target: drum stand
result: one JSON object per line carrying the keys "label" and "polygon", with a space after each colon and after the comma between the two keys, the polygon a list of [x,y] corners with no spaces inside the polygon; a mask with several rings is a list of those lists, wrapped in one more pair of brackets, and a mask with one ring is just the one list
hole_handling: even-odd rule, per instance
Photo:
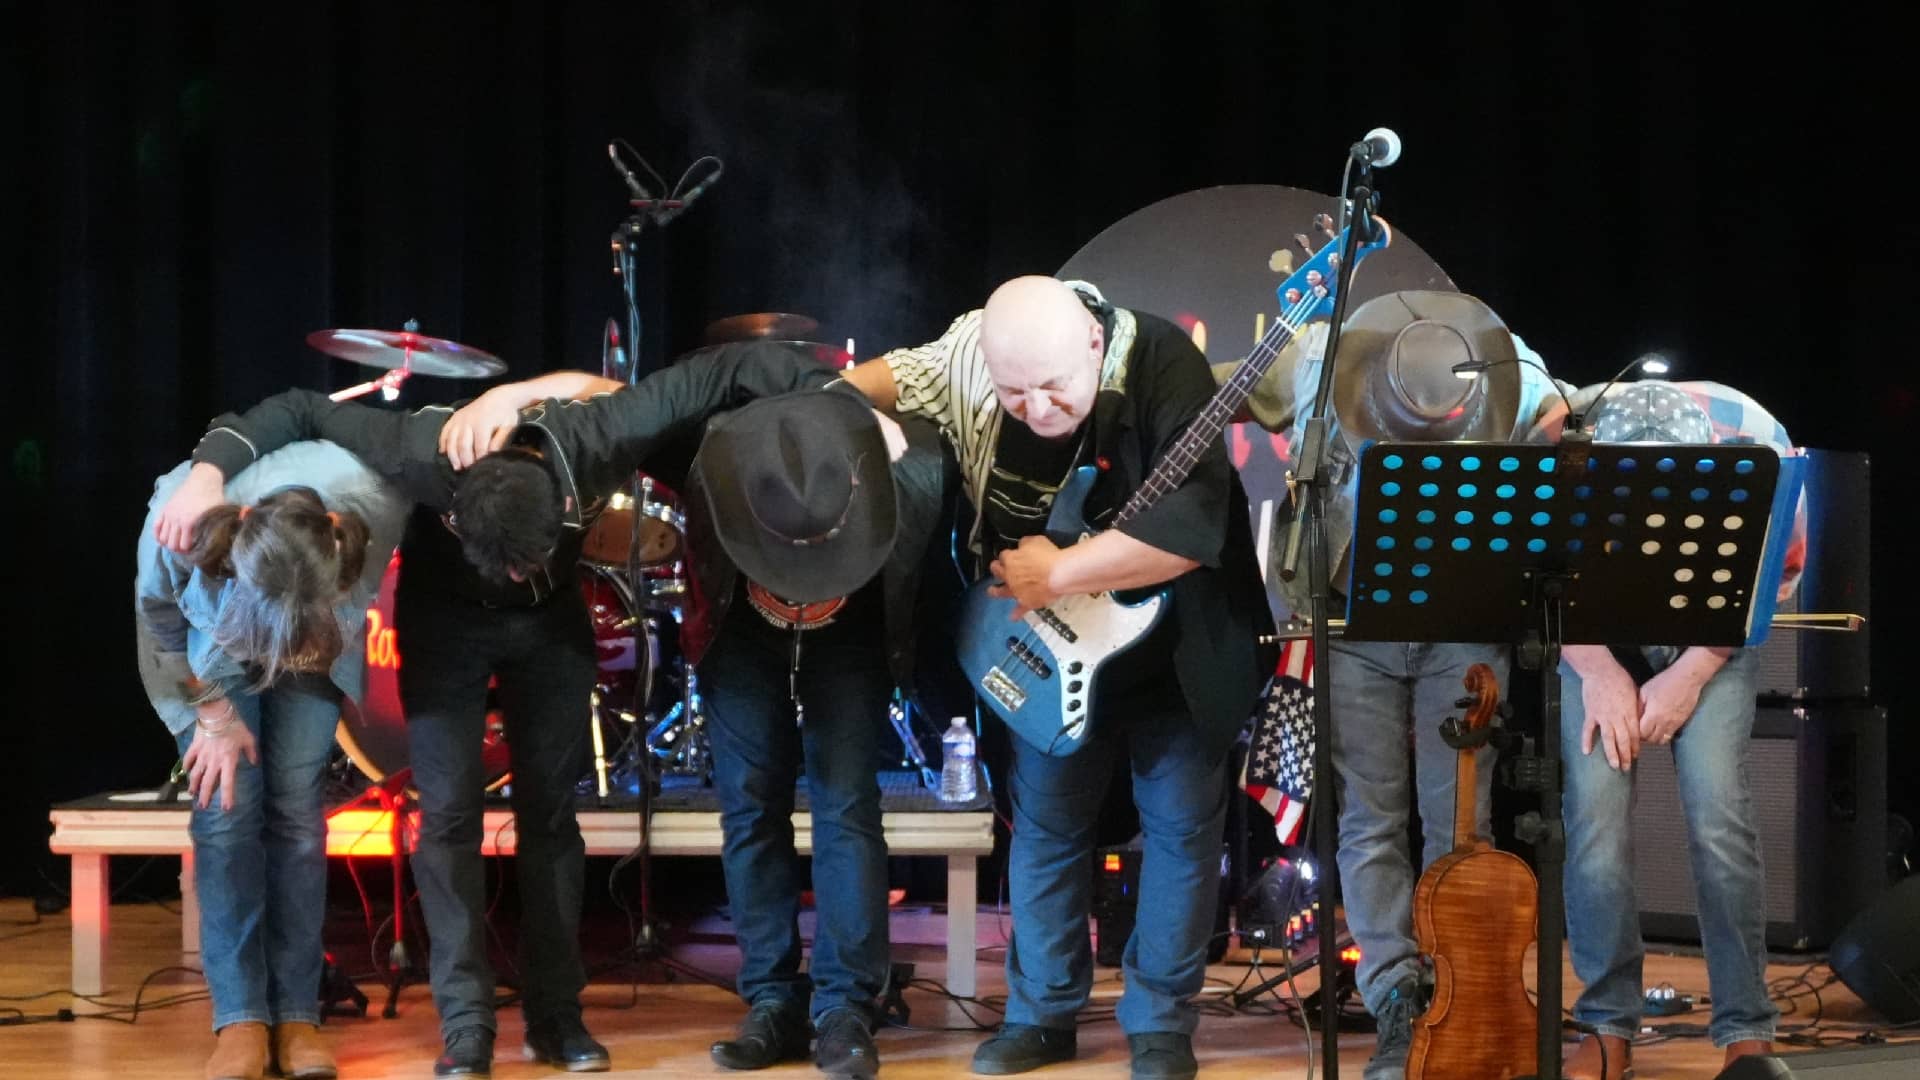
{"label": "drum stand", "polygon": [[383,811],[389,818],[389,853],[392,877],[392,902],[393,942],[389,951],[386,986],[387,996],[381,1014],[383,1018],[392,1019],[397,1016],[397,997],[402,986],[409,982],[428,982],[426,974],[411,961],[406,942],[407,926],[406,916],[407,906],[405,869],[408,850],[406,835],[408,817],[412,804],[406,790],[406,782],[411,770],[404,771],[371,789],[378,797]]}

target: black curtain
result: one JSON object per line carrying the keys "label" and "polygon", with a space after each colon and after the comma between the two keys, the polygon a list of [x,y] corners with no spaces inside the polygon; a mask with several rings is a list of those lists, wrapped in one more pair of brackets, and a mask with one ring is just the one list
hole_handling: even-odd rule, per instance
{"label": "black curtain", "polygon": [[[693,211],[643,244],[638,284],[650,366],[696,344],[709,320],[754,310],[804,312],[865,354],[932,337],[1006,275],[1053,271],[1105,225],[1161,197],[1212,184],[1262,182],[1333,191],[1346,145],[1382,122],[1405,136],[1405,161],[1380,177],[1387,215],[1575,382],[1594,382],[1650,347],[1676,355],[1682,376],[1733,382],[1770,406],[1804,445],[1876,451],[1876,654],[1896,662],[1911,642],[1898,617],[1914,590],[1895,520],[1918,476],[1901,439],[1920,416],[1900,318],[1916,283],[1912,183],[1904,168],[1906,59],[1892,21],[1833,5],[1729,21],[1635,5],[1150,3],[514,3],[110,4],[32,2],[0,17],[0,351],[4,357],[7,532],[15,539],[9,610],[12,714],[3,730],[6,883],[36,879],[49,801],[159,781],[173,753],[139,692],[129,614],[130,557],[153,479],[185,455],[209,416],[294,384],[331,390],[370,376],[302,345],[312,329],[402,323],[499,353],[517,376],[563,366],[598,368],[601,322],[622,310],[606,247],[626,199],[604,147],[624,137],[671,182],[699,154],[721,156],[727,172]],[[1915,761],[1908,689],[1888,676],[1876,691],[1895,709],[1895,771]],[[408,405],[472,394],[478,385],[415,379]]]}

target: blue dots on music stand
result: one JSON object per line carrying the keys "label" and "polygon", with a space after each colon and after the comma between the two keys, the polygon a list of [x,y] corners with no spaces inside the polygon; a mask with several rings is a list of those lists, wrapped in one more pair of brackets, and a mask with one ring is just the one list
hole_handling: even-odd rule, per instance
{"label": "blue dots on music stand", "polygon": [[1377,577],[1389,577],[1393,572],[1393,568],[1392,564],[1385,562],[1379,562],[1374,565],[1374,572]]}
{"label": "blue dots on music stand", "polygon": [[1729,493],[1729,501],[1736,503],[1743,503],[1748,500],[1749,496],[1748,490],[1744,488],[1734,488]]}
{"label": "blue dots on music stand", "polygon": [[1477,472],[1481,465],[1481,461],[1478,457],[1469,455],[1462,458],[1459,464],[1461,470],[1467,472]]}
{"label": "blue dots on music stand", "polygon": [[1620,472],[1629,473],[1636,471],[1638,463],[1637,460],[1631,457],[1621,457],[1616,463],[1616,467]]}
{"label": "blue dots on music stand", "polygon": [[1702,458],[1695,462],[1695,471],[1702,474],[1708,474],[1714,471],[1715,467],[1715,463],[1713,459],[1709,458]]}
{"label": "blue dots on music stand", "polygon": [[1431,565],[1423,563],[1416,563],[1411,568],[1412,575],[1417,578],[1423,578],[1428,577],[1431,573]]}
{"label": "blue dots on music stand", "polygon": [[1421,496],[1431,498],[1437,496],[1439,492],[1439,488],[1437,484],[1429,482],[1421,484],[1418,491]]}
{"label": "blue dots on music stand", "polygon": [[1657,462],[1656,466],[1659,471],[1665,473],[1670,473],[1674,471],[1677,464],[1673,458],[1669,457],[1663,457]]}
{"label": "blue dots on music stand", "polygon": [[1471,540],[1466,537],[1455,537],[1451,542],[1451,546],[1453,550],[1463,552],[1471,549]]}
{"label": "blue dots on music stand", "polygon": [[1577,538],[1572,538],[1567,540],[1565,546],[1567,551],[1574,553],[1579,552],[1583,546],[1583,542]]}
{"label": "blue dots on music stand", "polygon": [[1535,526],[1544,526],[1550,523],[1551,519],[1551,515],[1544,511],[1537,511],[1531,515],[1530,521]]}
{"label": "blue dots on music stand", "polygon": [[1545,551],[1547,545],[1545,540],[1540,538],[1532,538],[1527,543],[1527,551],[1534,553],[1539,553]]}
{"label": "blue dots on music stand", "polygon": [[1408,598],[1410,602],[1417,605],[1426,603],[1429,598],[1428,593],[1423,590],[1415,590],[1409,593]]}
{"label": "blue dots on music stand", "polygon": [[1495,552],[1502,552],[1507,551],[1510,545],[1508,539],[1501,537],[1494,537],[1489,542],[1489,548]]}
{"label": "blue dots on music stand", "polygon": [[1391,601],[1391,591],[1384,589],[1376,589],[1371,594],[1374,602],[1383,604]]}
{"label": "blue dots on music stand", "polygon": [[1583,500],[1590,498],[1593,489],[1588,485],[1579,485],[1574,488],[1574,494],[1576,499]]}
{"label": "blue dots on music stand", "polygon": [[1517,457],[1507,456],[1500,460],[1498,466],[1501,471],[1511,473],[1519,470],[1521,463]]}
{"label": "blue dots on music stand", "polygon": [[1624,513],[1616,512],[1608,515],[1608,525],[1619,528],[1626,526],[1626,516]]}
{"label": "blue dots on music stand", "polygon": [[1444,464],[1441,458],[1436,455],[1426,455],[1421,462],[1422,468],[1428,471],[1438,471]]}
{"label": "blue dots on music stand", "polygon": [[1391,524],[1398,520],[1398,512],[1390,508],[1379,510],[1378,515],[1379,521],[1386,524]]}
{"label": "blue dots on music stand", "polygon": [[1457,494],[1462,498],[1471,498],[1476,496],[1478,491],[1477,486],[1471,483],[1463,483],[1457,487]]}
{"label": "blue dots on music stand", "polygon": [[1570,515],[1569,522],[1576,527],[1584,527],[1588,521],[1588,515],[1584,512],[1576,512]]}
{"label": "blue dots on music stand", "polygon": [[1495,512],[1491,517],[1492,524],[1502,526],[1510,525],[1513,520],[1513,514],[1505,510]]}
{"label": "blue dots on music stand", "polygon": [[1735,463],[1735,470],[1736,474],[1744,476],[1750,474],[1754,471],[1755,465],[1753,461],[1748,459],[1742,459]]}
{"label": "blue dots on music stand", "polygon": [[1534,494],[1536,498],[1543,500],[1551,499],[1555,493],[1553,485],[1541,484],[1534,489]]}
{"label": "blue dots on music stand", "polygon": [[1653,499],[1660,501],[1666,501],[1672,493],[1668,487],[1663,485],[1656,486],[1650,490],[1650,494]]}
{"label": "blue dots on music stand", "polygon": [[1397,482],[1389,481],[1382,484],[1380,490],[1383,495],[1389,497],[1397,496],[1401,490],[1400,486]]}
{"label": "blue dots on music stand", "polygon": [[1704,502],[1709,498],[1710,494],[1709,489],[1702,487],[1692,489],[1690,496],[1693,502]]}
{"label": "blue dots on music stand", "polygon": [[1495,493],[1499,498],[1506,499],[1514,498],[1517,489],[1511,484],[1501,484],[1495,489]]}
{"label": "blue dots on music stand", "polygon": [[1538,468],[1541,473],[1552,473],[1556,466],[1555,459],[1550,456],[1540,458],[1538,462]]}
{"label": "blue dots on music stand", "polygon": [[1376,536],[1376,547],[1380,550],[1391,550],[1396,546],[1396,542],[1395,538],[1389,535]]}
{"label": "blue dots on music stand", "polygon": [[1437,516],[1434,510],[1428,509],[1421,509],[1416,515],[1416,520],[1421,524],[1432,524],[1437,520]]}
{"label": "blue dots on music stand", "polygon": [[1631,494],[1631,489],[1625,485],[1620,485],[1613,488],[1612,494],[1617,498],[1623,499],[1628,498]]}
{"label": "blue dots on music stand", "polygon": [[1463,525],[1468,525],[1472,523],[1474,519],[1473,512],[1466,510],[1460,510],[1455,513],[1454,518],[1456,524]]}
{"label": "blue dots on music stand", "polygon": [[1433,538],[1426,536],[1420,536],[1415,538],[1413,545],[1416,551],[1427,551],[1432,549],[1434,545]]}
{"label": "blue dots on music stand", "polygon": [[1384,456],[1381,460],[1382,467],[1388,470],[1397,470],[1401,468],[1404,463],[1403,459],[1397,454],[1389,454]]}

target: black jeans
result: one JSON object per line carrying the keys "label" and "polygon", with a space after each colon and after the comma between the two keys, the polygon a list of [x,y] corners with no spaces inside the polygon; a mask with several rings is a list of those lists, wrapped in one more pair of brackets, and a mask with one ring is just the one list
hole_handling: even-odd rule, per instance
{"label": "black jeans", "polygon": [[511,799],[517,848],[516,868],[522,907],[519,964],[524,1014],[529,1023],[578,1016],[585,974],[578,941],[586,855],[575,812],[575,783],[584,775],[590,755],[589,721],[596,660],[591,628],[579,590],[567,584],[549,602],[534,608],[490,609],[425,589],[407,590],[403,578],[395,606],[396,635],[402,658],[399,687],[407,722],[414,783],[419,793],[422,825],[412,864],[431,939],[431,980],[443,1036],[465,1026],[494,1027],[494,980],[486,949],[484,867],[481,854],[484,778],[481,756],[490,679],[498,676],[498,694],[511,761]]}

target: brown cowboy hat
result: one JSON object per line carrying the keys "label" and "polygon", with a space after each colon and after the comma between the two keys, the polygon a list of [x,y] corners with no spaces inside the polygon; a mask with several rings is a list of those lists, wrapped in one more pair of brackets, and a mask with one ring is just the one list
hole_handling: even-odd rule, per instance
{"label": "brown cowboy hat", "polygon": [[881,570],[892,550],[897,528],[896,496],[888,449],[876,418],[866,401],[838,390],[810,390],[754,401],[711,422],[692,465],[689,487],[704,495],[710,530],[739,571],[788,602],[809,603],[849,595]]}
{"label": "brown cowboy hat", "polygon": [[[1439,441],[1466,439],[1506,440],[1512,436],[1523,381],[1508,326],[1481,300],[1459,292],[1399,291],[1370,299],[1350,313],[1342,330],[1332,389],[1332,406],[1348,444],[1356,451],[1368,440]],[[1488,365],[1475,379],[1463,379],[1453,371],[1456,364],[1477,360]]]}

